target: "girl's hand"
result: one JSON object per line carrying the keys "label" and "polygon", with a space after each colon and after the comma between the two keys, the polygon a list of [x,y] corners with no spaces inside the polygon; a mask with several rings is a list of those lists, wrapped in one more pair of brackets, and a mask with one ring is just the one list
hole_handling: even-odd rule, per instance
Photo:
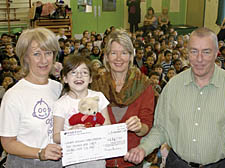
{"label": "girl's hand", "polygon": [[60,145],[56,144],[48,144],[45,148],[41,150],[40,156],[40,160],[59,160],[62,156],[62,147],[61,149]]}
{"label": "girl's hand", "polygon": [[72,125],[72,129],[71,127],[70,130],[77,129],[82,129],[86,128],[84,124],[78,124],[73,126]]}
{"label": "girl's hand", "polygon": [[137,116],[133,116],[131,117],[127,120],[126,121],[125,123],[127,124],[127,129],[130,131],[132,131],[136,133],[140,132],[142,127],[142,124],[140,120]]}

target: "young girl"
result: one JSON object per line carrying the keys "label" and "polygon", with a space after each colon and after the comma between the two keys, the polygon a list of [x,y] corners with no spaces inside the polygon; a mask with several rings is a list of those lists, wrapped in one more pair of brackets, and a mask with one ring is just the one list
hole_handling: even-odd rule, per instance
{"label": "young girl", "polygon": [[[110,124],[109,116],[108,115],[107,106],[109,103],[105,96],[100,92],[93,91],[88,89],[88,85],[92,82],[91,71],[91,66],[90,62],[87,58],[79,56],[73,56],[67,60],[64,65],[62,72],[64,84],[63,92],[62,93],[62,97],[58,100],[56,102],[53,109],[54,121],[54,142],[60,144],[60,131],[74,129],[85,128],[84,124],[79,124],[72,126],[69,125],[68,119],[74,114],[79,113],[78,108],[78,104],[81,99],[87,97],[92,97],[99,96],[99,112],[101,112],[105,119],[104,125]],[[97,161],[93,161],[75,164],[73,165],[67,166],[67,168],[83,168],[87,167],[100,168],[105,167],[105,160],[99,160]]]}

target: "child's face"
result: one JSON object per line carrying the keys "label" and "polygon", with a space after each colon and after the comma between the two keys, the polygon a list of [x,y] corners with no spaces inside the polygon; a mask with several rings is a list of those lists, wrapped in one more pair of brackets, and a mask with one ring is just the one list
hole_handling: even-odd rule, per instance
{"label": "child's face", "polygon": [[4,36],[0,39],[2,39],[3,43],[7,43],[8,41],[8,36]]}
{"label": "child's face", "polygon": [[152,67],[154,63],[154,58],[152,57],[148,57],[146,61],[146,62],[148,65],[148,66]]}
{"label": "child's face", "polygon": [[155,71],[159,73],[161,76],[163,69],[159,67],[158,67],[154,69],[156,70]]}
{"label": "child's face", "polygon": [[144,51],[142,50],[137,50],[137,55],[136,53],[137,58],[142,59],[144,55]]}
{"label": "child's face", "polygon": [[91,51],[93,46],[92,43],[89,42],[89,44],[88,42],[86,48],[90,51]]}
{"label": "child's face", "polygon": [[71,47],[71,44],[68,40],[65,44],[65,46],[67,46]]}
{"label": "child's face", "polygon": [[97,40],[102,40],[102,39],[101,35],[97,35]]}
{"label": "child's face", "polygon": [[150,84],[153,86],[157,85],[159,82],[159,76],[155,75],[153,75],[149,78],[150,80]]}
{"label": "child's face", "polygon": [[168,48],[171,49],[173,49],[173,42],[169,42],[168,44]]}
{"label": "child's face", "polygon": [[70,47],[65,47],[64,52],[65,55],[71,54],[69,53],[71,52]]}
{"label": "child's face", "polygon": [[171,53],[167,53],[165,57],[166,62],[167,61],[171,61],[172,57],[172,54]]}
{"label": "child's face", "polygon": [[176,64],[175,62],[174,67],[178,73],[181,69],[182,67],[182,62],[180,61],[176,61]]}
{"label": "child's face", "polygon": [[152,10],[148,10],[148,14],[151,15],[153,14],[153,11]]}
{"label": "child's face", "polygon": [[82,39],[82,43],[84,46],[87,42],[87,38],[83,37]]}
{"label": "child's face", "polygon": [[76,50],[80,48],[80,43],[75,43],[74,47],[75,49]]}
{"label": "child's face", "polygon": [[95,40],[95,36],[93,34],[90,39],[93,43]]}
{"label": "child's face", "polygon": [[10,61],[10,68],[11,70],[15,70],[18,66],[17,60],[15,58],[11,58]]}
{"label": "child's face", "polygon": [[3,60],[2,65],[3,70],[9,70],[10,66],[10,61],[8,59],[4,59],[6,60]]}
{"label": "child's face", "polygon": [[5,77],[2,83],[2,86],[6,89],[7,89],[9,85],[13,83],[13,78],[11,77]]}
{"label": "child's face", "polygon": [[13,54],[13,47],[11,45],[7,45],[6,48],[7,53],[11,54],[12,52]]}
{"label": "child's face", "polygon": [[88,86],[92,81],[92,77],[91,79],[90,74],[88,67],[83,63],[76,68],[70,71],[64,78],[64,82],[68,84],[70,88],[70,92],[74,92],[80,94],[87,92]]}
{"label": "child's face", "polygon": [[161,45],[160,44],[156,44],[155,46],[155,50],[160,51]]}
{"label": "child's face", "polygon": [[183,49],[182,52],[182,54],[183,58],[188,59],[188,50],[187,49]]}
{"label": "child's face", "polygon": [[104,68],[99,68],[98,71],[99,76],[100,75],[104,75],[104,74],[106,71],[106,69]]}
{"label": "child's face", "polygon": [[60,41],[59,44],[61,49],[62,48],[65,46],[64,42]]}
{"label": "child's face", "polygon": [[222,46],[224,46],[224,42],[223,41],[219,41],[218,44],[220,49]]}
{"label": "child's face", "polygon": [[167,77],[170,79],[176,75],[174,74],[176,74],[174,70],[170,70],[169,72],[168,70]]}
{"label": "child's face", "polygon": [[85,32],[84,33],[84,37],[89,38],[89,32],[87,31]]}
{"label": "child's face", "polygon": [[14,74],[14,78],[17,80],[23,79],[22,78],[24,75],[22,69],[19,70],[19,71]]}
{"label": "child's face", "polygon": [[95,64],[94,62],[92,66],[94,67],[92,67],[94,71],[97,71],[99,67],[100,69],[101,65],[97,62],[95,62]]}
{"label": "child's face", "polygon": [[98,47],[93,47],[93,53],[95,54],[99,54],[100,51]]}
{"label": "child's face", "polygon": [[173,53],[172,56],[173,60],[178,59],[179,58],[179,54],[177,53]]}
{"label": "child's face", "polygon": [[152,50],[151,46],[149,46],[145,48],[146,53],[147,52],[150,52]]}

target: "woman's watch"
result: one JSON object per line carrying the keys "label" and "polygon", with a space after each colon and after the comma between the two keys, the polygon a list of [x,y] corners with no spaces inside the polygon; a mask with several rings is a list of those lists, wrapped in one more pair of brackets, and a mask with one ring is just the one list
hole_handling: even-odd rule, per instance
{"label": "woman's watch", "polygon": [[38,157],[40,161],[43,161],[42,156],[41,158],[41,153],[43,149],[40,149],[38,152]]}

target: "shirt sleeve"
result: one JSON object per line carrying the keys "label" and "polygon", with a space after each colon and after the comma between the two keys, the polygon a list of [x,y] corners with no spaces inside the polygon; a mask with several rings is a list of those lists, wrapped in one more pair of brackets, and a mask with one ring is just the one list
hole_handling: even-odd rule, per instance
{"label": "shirt sleeve", "polygon": [[140,100],[139,98],[139,103],[141,103],[141,105],[139,111],[138,117],[140,118],[142,123],[146,124],[149,128],[149,130],[152,128],[154,116],[154,92],[151,86],[149,86],[142,94]]}
{"label": "shirt sleeve", "polygon": [[166,116],[168,112],[169,108],[166,100],[168,99],[167,94],[167,87],[165,87],[159,98],[159,100],[156,107],[154,118],[154,124],[148,135],[147,135],[141,139],[141,144],[138,146],[141,147],[145,150],[146,155],[150,154],[153,150],[157,148],[164,143],[165,143],[166,139],[166,135],[167,133],[166,129],[166,125],[168,121]]}
{"label": "shirt sleeve", "polygon": [[66,118],[65,114],[66,115],[65,113],[66,109],[65,110],[65,105],[60,99],[54,103],[53,108],[53,116],[56,116],[61,117],[65,119]]}
{"label": "shirt sleeve", "polygon": [[99,101],[100,99],[99,104],[99,112],[100,112],[109,105],[109,101],[107,99],[103,94],[102,92],[99,92],[99,96],[98,94],[99,98]]}
{"label": "shirt sleeve", "polygon": [[19,102],[20,98],[13,94],[15,92],[8,92],[10,91],[6,92],[1,103],[0,114],[0,136],[9,137],[13,137],[18,135],[21,115],[20,113],[20,109],[21,103]]}

